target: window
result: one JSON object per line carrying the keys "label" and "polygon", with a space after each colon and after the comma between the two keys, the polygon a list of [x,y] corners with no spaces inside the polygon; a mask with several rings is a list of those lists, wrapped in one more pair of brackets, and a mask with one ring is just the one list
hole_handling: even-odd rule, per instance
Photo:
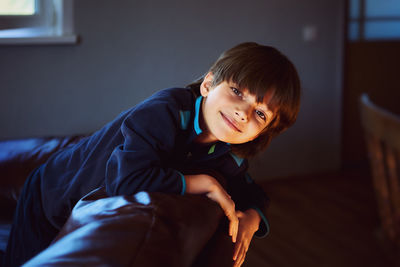
{"label": "window", "polygon": [[77,43],[77,37],[74,33],[73,28],[73,1],[69,0],[3,0],[0,4],[0,44],[67,44]]}
{"label": "window", "polygon": [[374,40],[400,40],[400,0],[349,0],[348,15],[349,19],[348,30],[348,39],[351,41]]}
{"label": "window", "polygon": [[35,14],[36,9],[35,2],[34,0],[2,0],[4,1],[0,3],[0,15],[4,16],[7,15],[9,16],[14,15],[20,15],[18,16],[27,15],[31,15]]}

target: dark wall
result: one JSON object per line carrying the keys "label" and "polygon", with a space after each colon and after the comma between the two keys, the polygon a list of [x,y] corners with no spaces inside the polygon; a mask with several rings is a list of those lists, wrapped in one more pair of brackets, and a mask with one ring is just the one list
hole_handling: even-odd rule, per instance
{"label": "dark wall", "polygon": [[345,79],[345,84],[343,98],[343,151],[342,159],[345,167],[351,168],[357,166],[365,166],[367,163],[367,154],[363,131],[360,121],[359,103],[359,99],[362,93],[366,93],[375,104],[386,109],[391,112],[400,115],[400,97],[399,74],[400,50],[400,41],[376,41],[354,42],[346,44]]}

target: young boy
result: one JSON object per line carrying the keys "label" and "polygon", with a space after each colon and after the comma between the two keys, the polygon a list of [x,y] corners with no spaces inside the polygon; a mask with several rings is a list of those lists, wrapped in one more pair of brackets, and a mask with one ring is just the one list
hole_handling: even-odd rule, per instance
{"label": "young boy", "polygon": [[[263,191],[246,173],[248,167],[247,158],[266,148],[271,139],[289,127],[295,122],[299,108],[300,96],[300,83],[295,67],[287,58],[274,48],[253,43],[243,43],[223,53],[203,78],[185,88],[173,88],[160,91],[138,105],[120,114],[117,118],[77,144],[58,152],[29,176],[20,197],[5,257],[6,266],[19,266],[48,246],[66,221],[73,207],[80,198],[97,187],[105,186],[108,195],[131,195],[138,191],[161,192],[176,194],[205,194],[220,205],[230,222],[229,234],[236,243],[233,257],[237,266],[242,264],[253,235],[261,237],[268,233],[269,228],[265,213],[268,200]],[[227,180],[226,191],[211,175],[214,171],[223,176]],[[192,174],[194,170],[203,170],[201,174]]]}

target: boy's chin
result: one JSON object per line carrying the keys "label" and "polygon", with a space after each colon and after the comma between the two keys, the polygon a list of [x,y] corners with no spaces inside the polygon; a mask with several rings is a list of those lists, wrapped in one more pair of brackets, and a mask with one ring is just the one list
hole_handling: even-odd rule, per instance
{"label": "boy's chin", "polygon": [[242,144],[247,142],[243,142],[233,139],[226,138],[222,138],[218,140],[220,141],[231,144]]}
{"label": "boy's chin", "polygon": [[235,144],[235,145],[248,143],[248,142],[252,140],[242,140],[238,139],[240,140],[236,139],[222,138],[218,140],[220,140],[220,141],[231,144]]}
{"label": "boy's chin", "polygon": [[245,140],[239,136],[234,136],[227,134],[223,131],[221,132],[214,132],[213,136],[218,140],[222,142],[228,143],[231,144],[242,144],[246,143],[251,140]]}

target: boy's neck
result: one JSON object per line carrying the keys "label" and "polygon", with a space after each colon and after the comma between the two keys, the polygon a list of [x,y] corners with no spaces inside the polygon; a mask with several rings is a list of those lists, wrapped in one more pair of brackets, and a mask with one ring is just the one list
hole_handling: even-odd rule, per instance
{"label": "boy's neck", "polygon": [[205,145],[215,143],[219,140],[217,140],[214,138],[213,138],[209,135],[203,132],[197,136],[194,140],[195,143],[203,144]]}

